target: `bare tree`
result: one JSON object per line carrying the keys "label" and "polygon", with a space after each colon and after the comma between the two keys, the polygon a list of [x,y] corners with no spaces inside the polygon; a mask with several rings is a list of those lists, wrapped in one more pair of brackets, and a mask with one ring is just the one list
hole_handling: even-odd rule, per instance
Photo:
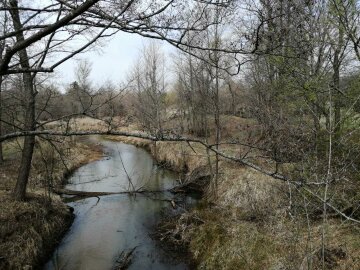
{"label": "bare tree", "polygon": [[[2,120],[1,122],[2,116],[3,107],[2,104],[2,98],[1,94],[3,90],[5,78],[2,76],[0,76],[0,135],[2,135]],[[7,27],[8,21],[7,14],[2,14],[4,15],[0,17],[1,21],[1,35],[5,35],[7,32]],[[5,52],[5,42],[4,40],[0,40],[0,61],[2,61],[4,50]],[[2,163],[4,159],[3,154],[3,147],[1,142],[0,145],[0,164]],[[6,3],[6,1],[4,1],[1,6],[1,7],[5,7]]]}
{"label": "bare tree", "polygon": [[165,103],[166,80],[165,75],[165,60],[160,48],[156,43],[152,42],[146,47],[143,50],[139,60],[134,69],[130,80],[133,81],[134,86],[133,86],[137,94],[137,103],[133,105],[138,113],[139,120],[143,123],[144,128],[150,132],[150,134],[156,134],[160,137],[163,133],[163,129],[164,120],[166,116]]}
{"label": "bare tree", "polygon": [[[197,12],[190,22],[187,17],[179,18],[175,21],[171,10],[182,8],[183,5],[174,1],[163,2],[159,1],[137,3],[133,1],[124,2],[91,0],[82,1],[80,4],[67,1],[59,1],[48,5],[42,4],[40,8],[28,4],[20,7],[17,0],[11,0],[2,10],[11,14],[13,29],[0,37],[0,39],[5,41],[7,48],[0,63],[0,75],[22,73],[27,105],[24,130],[35,131],[36,126],[35,111],[35,98],[37,93],[34,87],[34,79],[36,74],[40,72],[52,72],[56,67],[77,54],[87,49],[101,37],[114,35],[119,30],[142,35],[146,37],[166,40],[172,44],[188,46],[182,42],[182,35],[189,31],[198,31],[207,27],[196,22],[203,16],[203,12]],[[14,197],[18,200],[24,200],[35,140],[33,136],[25,136],[24,146],[20,172],[14,193]],[[72,48],[68,54],[62,55],[54,61],[48,61],[48,55],[76,39],[79,35],[90,34],[93,29],[100,29],[76,49]],[[198,3],[194,3],[203,10],[214,3],[208,2]],[[41,45],[41,50],[36,49],[35,45]],[[14,57],[19,54],[19,58]]]}
{"label": "bare tree", "polygon": [[[31,167],[31,163],[32,159],[35,142],[35,136],[25,136],[21,160],[18,177],[14,191],[14,198],[17,200],[21,200],[25,197],[26,189],[27,184]],[[35,100],[36,94],[33,83],[34,77],[29,73],[23,73],[23,80],[24,94],[26,102],[25,109],[26,107],[25,122],[25,129],[31,131],[35,130]],[[10,5],[11,9],[10,12],[14,29],[17,32],[16,37],[16,41],[19,43],[24,42],[25,38],[23,32],[21,31],[22,25],[19,14],[17,1],[10,1]],[[19,55],[20,65],[22,69],[26,70],[30,70],[30,64],[28,54],[25,47],[19,51]],[[6,54],[4,58],[6,59]]]}

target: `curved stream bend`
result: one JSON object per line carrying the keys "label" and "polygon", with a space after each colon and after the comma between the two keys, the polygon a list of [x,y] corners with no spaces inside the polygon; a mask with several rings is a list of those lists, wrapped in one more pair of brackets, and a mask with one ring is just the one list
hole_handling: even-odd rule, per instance
{"label": "curved stream bend", "polygon": [[[132,262],[128,269],[188,269],[184,262],[176,262],[169,260],[167,256],[149,235],[151,227],[157,223],[162,209],[169,206],[168,202],[162,200],[171,198],[171,193],[154,193],[150,197],[142,195],[130,196],[125,194],[104,196],[100,198],[88,198],[68,204],[74,208],[76,217],[72,226],[53,255],[50,261],[45,265],[44,269],[65,269],[70,270],[113,269],[120,252],[137,247],[134,253]],[[77,170],[70,179],[66,189],[79,191],[116,192],[127,190],[132,187],[126,175],[130,176],[132,183],[136,189],[142,187],[147,190],[168,190],[176,184],[177,174],[158,167],[151,156],[145,150],[129,145],[116,142],[102,141],[107,157],[103,159],[86,165]],[[154,197],[161,200],[153,200]]]}

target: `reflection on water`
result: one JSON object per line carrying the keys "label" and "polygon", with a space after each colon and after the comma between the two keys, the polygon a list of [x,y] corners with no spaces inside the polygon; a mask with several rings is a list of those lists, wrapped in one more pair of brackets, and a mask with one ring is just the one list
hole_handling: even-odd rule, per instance
{"label": "reflection on water", "polygon": [[[127,195],[118,195],[104,196],[100,198],[89,198],[68,204],[73,207],[76,217],[72,226],[53,255],[50,261],[45,265],[44,269],[87,269],[112,269],[120,252],[136,246],[132,263],[128,269],[187,269],[186,263],[176,263],[170,260],[149,236],[150,229],[158,220],[161,208],[168,206],[167,202],[151,199],[155,197],[159,199],[172,197],[170,193],[154,194],[150,198],[144,195],[131,196]],[[142,187],[148,190],[159,190],[171,188],[175,184],[176,174],[158,167],[150,155],[144,150],[125,144],[106,141],[102,143],[108,156],[102,160],[85,165],[75,172],[69,180],[68,189],[83,191],[121,191],[129,189],[129,183],[127,179],[128,173],[136,189]]]}

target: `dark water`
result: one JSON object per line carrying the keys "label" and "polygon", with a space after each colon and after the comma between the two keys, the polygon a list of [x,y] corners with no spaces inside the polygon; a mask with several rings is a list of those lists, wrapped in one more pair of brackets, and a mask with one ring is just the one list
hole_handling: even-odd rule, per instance
{"label": "dark water", "polygon": [[[170,206],[168,202],[154,199],[172,198],[170,193],[130,196],[125,194],[119,195],[104,196],[99,199],[90,198],[70,203],[76,216],[72,226],[53,255],[51,260],[45,265],[44,269],[64,269],[68,270],[77,269],[95,270],[112,269],[121,251],[136,247],[132,263],[128,269],[189,269],[184,262],[175,262],[171,260],[150,236],[151,229],[159,220],[161,210]],[[177,175],[156,165],[152,157],[144,150],[133,146],[115,142],[103,141],[103,146],[108,157],[86,165],[77,170],[69,180],[68,189],[83,191],[119,191],[128,190],[129,184],[126,174],[127,172],[136,188],[143,187],[148,190],[159,190],[171,188],[176,184]]]}

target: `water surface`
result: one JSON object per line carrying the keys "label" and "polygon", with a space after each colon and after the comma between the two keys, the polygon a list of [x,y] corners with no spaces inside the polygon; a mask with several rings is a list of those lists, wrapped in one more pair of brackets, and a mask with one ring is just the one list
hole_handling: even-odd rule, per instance
{"label": "water surface", "polygon": [[[89,198],[69,203],[74,208],[75,218],[74,222],[49,262],[45,265],[44,269],[91,270],[113,269],[120,252],[136,247],[132,263],[128,269],[189,269],[184,262],[176,262],[167,255],[150,235],[152,228],[159,220],[161,210],[170,206],[168,202],[160,200],[171,198],[171,193],[162,193],[131,196],[126,194],[120,195],[103,196],[99,198]],[[82,191],[100,191],[111,192],[122,191],[141,187],[147,190],[166,190],[176,185],[177,174],[157,166],[152,158],[145,150],[129,145],[117,142],[103,141],[102,143],[107,156],[103,159],[86,165],[80,168],[70,177],[67,189]],[[133,187],[128,180],[128,175],[132,181]]]}

